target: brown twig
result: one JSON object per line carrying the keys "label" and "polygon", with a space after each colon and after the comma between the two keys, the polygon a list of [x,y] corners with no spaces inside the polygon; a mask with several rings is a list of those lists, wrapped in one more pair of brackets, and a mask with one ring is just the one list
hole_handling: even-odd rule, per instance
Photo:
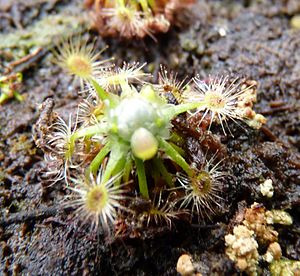
{"label": "brown twig", "polygon": [[19,59],[8,64],[5,74],[8,74],[12,72],[13,71],[18,72],[22,72],[29,68],[30,67],[44,55],[46,54],[47,50],[40,47],[33,52]]}
{"label": "brown twig", "polygon": [[261,130],[270,140],[271,141],[273,142],[277,140],[278,138],[271,130],[271,129],[265,126],[263,126],[262,125]]}
{"label": "brown twig", "polygon": [[260,112],[263,115],[270,115],[277,112],[280,112],[292,110],[295,107],[292,105],[285,105],[287,106],[282,106],[269,109],[264,110]]}

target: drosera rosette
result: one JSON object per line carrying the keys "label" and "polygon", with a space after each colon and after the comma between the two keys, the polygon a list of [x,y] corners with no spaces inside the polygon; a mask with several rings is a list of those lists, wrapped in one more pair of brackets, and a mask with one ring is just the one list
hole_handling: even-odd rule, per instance
{"label": "drosera rosette", "polygon": [[[59,117],[49,129],[48,140],[53,153],[52,162],[55,158],[63,164],[63,173],[57,174],[60,180],[63,174],[68,186],[72,175],[97,175],[100,168],[106,163],[101,177],[103,182],[107,182],[116,175],[122,175],[116,182],[127,181],[134,177],[134,171],[137,175],[138,191],[142,197],[148,200],[152,198],[152,189],[149,193],[148,181],[151,177],[144,164],[149,163],[157,169],[157,174],[161,176],[169,187],[174,187],[175,183],[164,161],[170,159],[187,173],[191,172],[189,165],[182,155],[182,150],[172,142],[172,121],[177,115],[198,107],[200,103],[172,104],[162,97],[155,87],[142,80],[149,76],[142,71],[143,66],[136,65],[125,65],[121,68],[98,71],[98,75],[84,80],[89,87],[86,97],[80,104],[74,123],[67,124]],[[150,218],[155,213],[155,222],[164,217],[169,218],[177,211],[169,206],[171,201],[166,201],[165,205],[161,206],[164,198],[158,205],[154,202],[149,212]],[[130,82],[139,82],[140,92]],[[106,79],[107,85],[102,82]],[[169,225],[169,219],[166,219]]]}
{"label": "drosera rosette", "polygon": [[179,19],[181,14],[185,13],[195,1],[193,0],[181,0],[183,1],[173,0],[164,1],[160,0],[140,0],[136,1],[128,0],[104,1],[90,0],[86,0],[86,6],[91,10],[94,20],[93,24],[101,36],[106,37],[119,37],[127,39],[137,38],[141,39],[147,36],[151,37],[155,40],[154,34],[159,33],[164,33],[168,31],[171,25],[181,22]]}
{"label": "drosera rosette", "polygon": [[[157,173],[164,179],[169,188],[174,188],[175,184],[164,161],[169,158],[180,167],[187,175],[192,176],[193,170],[181,154],[176,146],[170,142],[172,129],[171,120],[179,114],[198,106],[193,103],[178,105],[169,104],[149,85],[145,85],[139,93],[134,87],[127,85],[123,94],[109,94],[103,90],[99,95],[105,95],[100,101],[104,103],[102,112],[98,114],[92,114],[94,120],[87,120],[80,124],[77,123],[76,128],[60,122],[53,126],[54,132],[48,136],[52,137],[50,145],[52,145],[58,161],[64,159],[64,175],[68,187],[72,188],[69,179],[73,175],[83,175],[79,178],[86,179],[91,175],[96,176],[101,171],[101,183],[109,183],[110,179],[115,179],[114,185],[118,191],[119,182],[126,182],[134,177],[133,171],[137,173],[138,188],[137,192],[145,199],[151,202],[151,207],[142,215],[148,223],[165,223],[171,227],[171,219],[176,219],[183,210],[176,210],[174,203],[164,198],[155,203],[152,192],[153,184],[149,185],[148,180],[152,177],[144,164],[149,163],[157,169]],[[87,191],[81,187],[74,192],[82,192],[85,196]],[[79,170],[72,171],[74,163],[79,164]],[[101,168],[105,162],[105,169]],[[115,175],[120,176],[116,180]],[[96,85],[95,90],[99,89]]]}
{"label": "drosera rosette", "polygon": [[230,80],[229,76],[217,76],[215,77],[211,77],[207,80],[202,80],[198,77],[193,78],[194,87],[191,89],[186,91],[183,96],[186,102],[201,102],[200,107],[191,113],[191,117],[200,115],[199,126],[204,120],[209,119],[209,125],[208,129],[209,131],[213,122],[220,124],[225,135],[226,135],[226,128],[230,133],[230,129],[228,125],[229,120],[233,121],[238,124],[242,121],[255,128],[260,128],[267,120],[261,115],[255,113],[252,109],[253,103],[256,99],[256,90],[254,87],[257,83],[244,84],[236,78],[234,80]]}
{"label": "drosera rosette", "polygon": [[[81,68],[70,73],[75,73],[81,79],[87,88],[80,96],[82,97],[75,119],[66,123],[58,117],[47,129],[46,142],[51,149],[47,151],[51,165],[56,160],[60,167],[55,170],[52,175],[56,175],[58,180],[64,178],[68,188],[72,189],[79,197],[80,205],[86,211],[87,206],[83,204],[83,200],[91,190],[90,186],[78,184],[74,179],[80,179],[81,183],[94,183],[95,189],[107,183],[113,187],[113,194],[123,187],[119,184],[134,180],[128,187],[130,193],[143,201],[147,202],[147,208],[141,208],[133,214],[136,218],[129,216],[132,220],[127,226],[132,222],[146,227],[155,224],[164,224],[171,228],[172,221],[180,217],[182,213],[190,213],[191,217],[196,216],[200,219],[215,214],[217,210],[222,208],[222,199],[219,192],[226,174],[220,169],[220,162],[215,160],[216,149],[207,149],[212,159],[198,161],[196,165],[190,164],[193,159],[187,150],[185,137],[189,132],[180,133],[180,129],[176,127],[176,120],[180,119],[187,123],[188,113],[201,113],[210,108],[207,98],[192,100],[187,97],[193,94],[191,86],[185,81],[178,81],[175,73],[168,73],[166,69],[161,68],[159,84],[150,84],[148,80],[150,75],[144,72],[145,64],[131,63],[126,63],[121,67],[111,66],[107,68],[99,68],[92,73],[90,77],[82,77]],[[226,78],[219,82],[215,82],[213,87],[219,85],[229,93],[235,85],[228,86]],[[113,217],[113,221],[119,221],[124,215],[117,212]],[[126,208],[130,209],[130,203],[121,198],[115,200],[125,204]],[[95,177],[101,175],[101,181],[91,182],[91,177]],[[232,113],[225,113],[221,116],[216,116],[216,120],[221,119]],[[199,151],[203,152],[204,146],[199,142]],[[206,132],[202,131],[197,134],[201,134],[203,139]],[[125,225],[121,221],[118,225]],[[238,97],[233,96],[234,100]]]}
{"label": "drosera rosette", "polygon": [[[126,38],[139,37],[141,38],[147,35],[152,36],[151,30],[148,25],[146,18],[149,17],[150,13],[139,10],[138,4],[134,3],[125,3],[125,1],[116,1],[115,6],[107,8],[105,7],[99,11],[98,15],[98,19],[96,24],[102,25],[102,30],[98,29],[99,33],[104,36],[118,36]],[[165,24],[169,24],[166,21]]]}

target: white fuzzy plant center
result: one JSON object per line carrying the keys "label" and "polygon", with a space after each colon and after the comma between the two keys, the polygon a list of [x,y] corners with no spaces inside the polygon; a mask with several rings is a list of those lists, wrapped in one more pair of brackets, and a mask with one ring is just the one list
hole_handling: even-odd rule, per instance
{"label": "white fuzzy plant center", "polygon": [[124,98],[115,109],[110,110],[108,116],[110,124],[110,131],[116,135],[120,139],[126,143],[130,144],[132,152],[135,156],[143,160],[147,160],[153,158],[156,154],[158,150],[158,142],[155,136],[165,137],[169,137],[169,122],[165,121],[160,107],[157,103],[149,101],[148,99],[141,96],[139,97]]}

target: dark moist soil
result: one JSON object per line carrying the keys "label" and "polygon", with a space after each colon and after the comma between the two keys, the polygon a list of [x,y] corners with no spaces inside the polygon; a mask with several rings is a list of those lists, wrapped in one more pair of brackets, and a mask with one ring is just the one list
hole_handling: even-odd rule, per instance
{"label": "dark moist soil", "polygon": [[[104,236],[86,232],[79,229],[70,212],[62,210],[60,203],[64,194],[63,186],[59,185],[48,188],[42,185],[41,172],[45,166],[42,152],[35,147],[32,136],[32,127],[39,117],[39,106],[47,97],[53,97],[55,104],[55,110],[66,117],[69,112],[74,111],[78,102],[78,86],[56,66],[51,61],[52,55],[45,46],[39,61],[22,68],[24,79],[21,91],[26,100],[21,103],[13,100],[0,107],[0,203],[1,207],[0,232],[1,274],[14,275],[176,275],[176,265],[179,255],[187,252],[192,255],[198,270],[204,275],[236,275],[234,264],[225,256],[224,237],[230,230],[229,225],[239,206],[249,206],[256,201],[264,204],[267,209],[285,209],[293,216],[294,224],[289,227],[276,227],[284,257],[300,260],[300,184],[300,132],[300,31],[291,30],[289,23],[292,16],[300,13],[300,4],[298,0],[282,1],[230,1],[199,1],[194,8],[196,17],[189,28],[182,30],[176,28],[167,34],[158,36],[156,43],[150,39],[140,42],[119,42],[113,39],[103,41],[100,37],[97,43],[99,49],[107,44],[111,46],[103,55],[107,57],[114,56],[117,62],[128,61],[148,62],[155,76],[161,63],[178,72],[179,78],[199,74],[201,78],[207,78],[209,74],[233,74],[255,80],[259,83],[258,103],[254,106],[256,111],[266,116],[268,120],[266,126],[258,131],[229,124],[235,138],[223,136],[218,126],[213,130],[227,149],[225,169],[229,174],[223,187],[224,207],[211,221],[194,222],[191,226],[188,222],[177,222],[170,232],[161,227],[145,229],[142,238],[128,238],[108,241]],[[28,1],[29,4],[0,0],[0,31],[7,34],[19,28],[25,28],[47,16],[82,5],[81,1]],[[272,199],[262,198],[258,185],[268,178],[273,180],[275,191]],[[86,39],[96,37],[97,33],[85,32]],[[190,138],[188,150],[198,143]],[[262,274],[268,275],[267,268],[262,265]],[[220,30],[225,30],[226,36],[220,36]]]}

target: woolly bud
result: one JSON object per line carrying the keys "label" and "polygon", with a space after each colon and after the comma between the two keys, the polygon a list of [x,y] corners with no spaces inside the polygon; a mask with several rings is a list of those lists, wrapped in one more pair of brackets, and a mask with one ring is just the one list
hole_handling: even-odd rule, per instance
{"label": "woolly bud", "polygon": [[154,136],[151,132],[144,128],[138,128],[133,134],[131,138],[131,148],[134,155],[135,156],[143,160],[148,160],[154,157],[156,154],[158,150],[158,142]]}

